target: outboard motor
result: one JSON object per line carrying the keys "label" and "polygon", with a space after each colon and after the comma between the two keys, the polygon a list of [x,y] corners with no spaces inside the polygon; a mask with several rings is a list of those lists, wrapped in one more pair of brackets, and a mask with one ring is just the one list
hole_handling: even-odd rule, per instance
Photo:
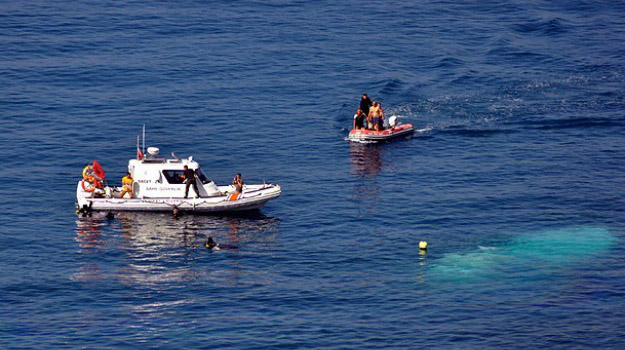
{"label": "outboard motor", "polygon": [[397,125],[397,116],[394,115],[389,118],[389,125],[391,129],[394,129]]}

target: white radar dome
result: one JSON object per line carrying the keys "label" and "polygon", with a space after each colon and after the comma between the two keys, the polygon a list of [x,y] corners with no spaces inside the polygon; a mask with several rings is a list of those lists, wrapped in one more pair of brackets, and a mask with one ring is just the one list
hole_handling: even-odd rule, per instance
{"label": "white radar dome", "polygon": [[155,147],[148,147],[147,149],[147,153],[152,156],[155,156],[159,154],[159,148]]}

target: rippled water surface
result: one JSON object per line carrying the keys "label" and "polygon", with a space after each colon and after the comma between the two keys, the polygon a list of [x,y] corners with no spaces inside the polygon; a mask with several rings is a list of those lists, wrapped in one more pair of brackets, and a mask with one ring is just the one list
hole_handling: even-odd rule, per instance
{"label": "rippled water surface", "polygon": [[[625,224],[625,63],[625,6],[618,2],[564,1],[449,2],[431,1],[358,2],[350,1],[6,1],[0,7],[0,144],[3,158],[0,180],[0,348],[272,348],[323,349],[418,348],[620,349],[625,339]],[[184,156],[193,155],[216,182],[225,184],[239,171],[248,183],[277,182],[284,194],[259,211],[239,216],[184,216],[176,220],[170,214],[120,213],[111,221],[103,217],[81,218],[74,214],[75,191],[82,167],[94,158],[104,165],[111,183],[122,179],[142,125],[147,124],[147,144]],[[344,140],[362,92],[381,102],[389,115],[396,115],[420,129],[412,138],[379,145],[349,143]],[[208,235],[239,249],[209,252],[202,246]],[[416,248],[422,239],[429,243],[427,254]]]}

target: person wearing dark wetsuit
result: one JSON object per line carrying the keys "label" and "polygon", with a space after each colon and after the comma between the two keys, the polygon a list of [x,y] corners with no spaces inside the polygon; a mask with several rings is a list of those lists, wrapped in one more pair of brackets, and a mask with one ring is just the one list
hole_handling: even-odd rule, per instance
{"label": "person wearing dark wetsuit", "polygon": [[183,176],[185,180],[184,179],[184,184],[186,184],[185,193],[184,199],[188,197],[189,188],[192,184],[194,189],[196,193],[198,198],[200,198],[201,197],[196,181],[195,171],[193,169],[189,169],[187,165],[184,166],[184,171]]}
{"label": "person wearing dark wetsuit", "polygon": [[366,116],[361,109],[358,109],[355,115],[354,114],[353,129],[359,130],[357,129],[364,129],[364,127]]}
{"label": "person wearing dark wetsuit", "polygon": [[369,110],[372,104],[372,102],[369,98],[366,93],[364,93],[360,102],[360,110],[365,114],[363,115],[368,116],[369,114]]}
{"label": "person wearing dark wetsuit", "polygon": [[205,248],[212,250],[231,249],[238,249],[238,246],[234,245],[226,244],[220,244],[215,242],[212,237],[209,236],[206,243],[204,244]]}

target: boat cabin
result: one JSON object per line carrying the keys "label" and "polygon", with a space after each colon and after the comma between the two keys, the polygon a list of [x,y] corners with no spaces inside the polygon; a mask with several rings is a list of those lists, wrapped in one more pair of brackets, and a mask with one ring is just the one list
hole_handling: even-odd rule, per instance
{"label": "boat cabin", "polygon": [[[181,159],[177,157],[172,153],[175,159],[166,159],[158,156],[159,149],[155,147],[149,147],[146,156],[142,159],[129,159],[128,170],[131,174],[134,181],[133,190],[133,198],[184,198],[186,186],[183,175],[185,164],[190,169],[196,170],[198,178],[196,181],[201,196],[205,197],[221,195],[221,193],[213,181],[210,180],[201,170],[199,164],[190,157],[186,159]],[[189,197],[195,196],[195,192],[192,187],[189,190]]]}

